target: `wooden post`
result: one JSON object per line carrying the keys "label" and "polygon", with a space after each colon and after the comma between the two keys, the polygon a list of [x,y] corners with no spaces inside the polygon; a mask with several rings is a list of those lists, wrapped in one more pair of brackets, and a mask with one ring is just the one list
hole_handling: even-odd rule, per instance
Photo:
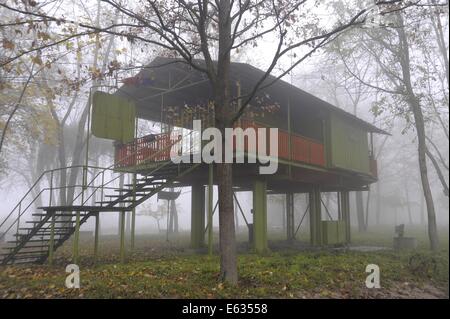
{"label": "wooden post", "polygon": [[191,199],[191,248],[200,248],[204,246],[205,236],[205,193],[204,186],[200,184],[192,184]]}
{"label": "wooden post", "polygon": [[257,180],[254,182],[253,195],[253,225],[254,247],[257,253],[263,253],[268,250],[267,235],[267,197],[266,190],[267,186],[266,181],[261,180]]}
{"label": "wooden post", "polygon": [[74,264],[78,264],[79,258],[79,240],[80,220],[80,213],[78,210],[76,213],[76,220],[74,237],[73,250],[73,262]]}

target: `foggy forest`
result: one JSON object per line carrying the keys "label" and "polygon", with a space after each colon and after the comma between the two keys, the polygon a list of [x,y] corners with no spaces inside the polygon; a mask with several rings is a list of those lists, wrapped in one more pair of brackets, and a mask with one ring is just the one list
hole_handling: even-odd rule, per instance
{"label": "foggy forest", "polygon": [[[159,0],[137,1],[107,0],[0,0],[0,299],[56,298],[305,299],[429,298],[448,299],[449,151],[449,102],[448,1],[438,0],[300,0]],[[173,163],[172,156],[191,159],[207,144],[197,139],[194,119],[202,119],[202,130],[211,126],[220,136],[229,128],[256,129],[254,149],[277,152],[253,161],[249,135],[245,143],[216,141],[214,152],[232,150],[232,159],[241,149],[245,163],[211,162]],[[260,174],[264,160],[276,160],[278,170],[273,175]],[[277,137],[266,142],[262,128],[277,128]],[[202,310],[188,308],[191,314]]]}

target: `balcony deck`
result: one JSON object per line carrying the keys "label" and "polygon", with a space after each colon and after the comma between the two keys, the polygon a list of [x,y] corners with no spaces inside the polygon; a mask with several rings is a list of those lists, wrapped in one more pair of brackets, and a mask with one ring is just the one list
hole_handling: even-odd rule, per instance
{"label": "balcony deck", "polygon": [[[278,129],[278,151],[279,171],[269,178],[279,185],[280,180],[291,182],[330,184],[335,188],[342,183],[342,178],[348,176],[351,181],[351,188],[360,188],[376,180],[376,161],[370,157],[370,175],[356,174],[349,172],[336,171],[327,166],[325,145],[319,141],[304,136]],[[185,158],[191,158],[197,152],[188,147],[192,142],[187,140],[188,148],[182,141],[181,133],[176,131],[171,133],[162,133],[140,137],[127,144],[116,145],[115,156],[116,170],[132,170],[142,172],[150,171],[160,163],[170,161],[172,156],[181,155]],[[257,174],[255,167],[250,167],[251,164],[236,164],[236,179],[242,179],[242,184],[245,184],[245,179]],[[256,129],[266,127],[260,123],[248,120],[242,120],[235,126],[244,129],[251,127]],[[242,149],[236,149],[236,143],[233,144],[233,150],[243,152],[247,155],[258,150],[248,150],[248,144],[246,139]],[[205,174],[207,170],[205,166],[205,172],[200,174],[201,181],[207,178]],[[270,149],[269,138],[267,137],[266,150]],[[286,168],[291,165],[290,171]]]}

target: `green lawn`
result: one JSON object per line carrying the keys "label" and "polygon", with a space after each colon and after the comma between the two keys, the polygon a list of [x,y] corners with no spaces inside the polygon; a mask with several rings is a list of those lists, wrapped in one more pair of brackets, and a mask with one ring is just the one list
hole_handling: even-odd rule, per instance
{"label": "green lawn", "polygon": [[[80,267],[81,289],[65,289],[65,267],[70,261],[70,242],[59,250],[54,267],[33,265],[0,267],[0,298],[29,298],[33,297],[48,298],[54,297],[65,298],[237,298],[381,298],[428,298],[433,297],[448,298],[448,230],[441,229],[441,251],[435,255],[427,251],[427,239],[422,229],[415,228],[405,235],[418,237],[420,244],[418,251],[398,253],[390,250],[371,252],[362,252],[328,249],[312,250],[298,244],[290,246],[279,241],[281,234],[270,234],[272,251],[261,257],[249,252],[245,243],[240,243],[239,267],[240,281],[239,286],[231,287],[221,284],[219,278],[219,260],[217,256],[210,257],[203,253],[197,254],[188,248],[189,236],[185,232],[173,237],[167,242],[164,236],[137,236],[135,253],[128,255],[128,263],[119,264],[118,240],[113,236],[103,236],[101,240],[101,254],[96,266],[92,259],[92,240],[84,238],[82,242]],[[377,246],[390,246],[392,239],[391,229],[378,228],[364,234],[353,233],[353,244]],[[381,274],[381,289],[366,289],[365,284],[365,269],[367,264],[378,264]],[[242,241],[246,238],[244,234],[238,237]]]}

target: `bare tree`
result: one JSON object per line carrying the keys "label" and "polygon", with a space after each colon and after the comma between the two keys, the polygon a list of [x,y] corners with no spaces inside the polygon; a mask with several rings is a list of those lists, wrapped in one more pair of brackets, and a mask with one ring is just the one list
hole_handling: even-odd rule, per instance
{"label": "bare tree", "polygon": [[[438,240],[435,211],[428,173],[427,162],[427,155],[430,156],[426,143],[426,120],[424,116],[424,107],[421,103],[420,84],[419,76],[414,73],[415,69],[411,54],[412,42],[418,41],[415,36],[414,28],[410,29],[406,26],[414,25],[414,19],[423,18],[421,13],[417,13],[410,11],[396,11],[390,14],[389,26],[382,28],[367,29],[351,38],[355,44],[352,49],[341,47],[341,57],[350,73],[357,79],[369,87],[386,95],[389,99],[384,99],[384,105],[380,104],[376,105],[373,111],[378,114],[387,111],[402,115],[409,125],[413,125],[417,134],[419,167],[422,186],[428,214],[428,230],[432,250],[438,250]],[[354,62],[353,57],[356,52],[363,57],[371,57],[375,63],[377,68],[373,73],[373,78],[369,81],[358,76],[358,63]],[[358,62],[364,64],[364,59]]]}

